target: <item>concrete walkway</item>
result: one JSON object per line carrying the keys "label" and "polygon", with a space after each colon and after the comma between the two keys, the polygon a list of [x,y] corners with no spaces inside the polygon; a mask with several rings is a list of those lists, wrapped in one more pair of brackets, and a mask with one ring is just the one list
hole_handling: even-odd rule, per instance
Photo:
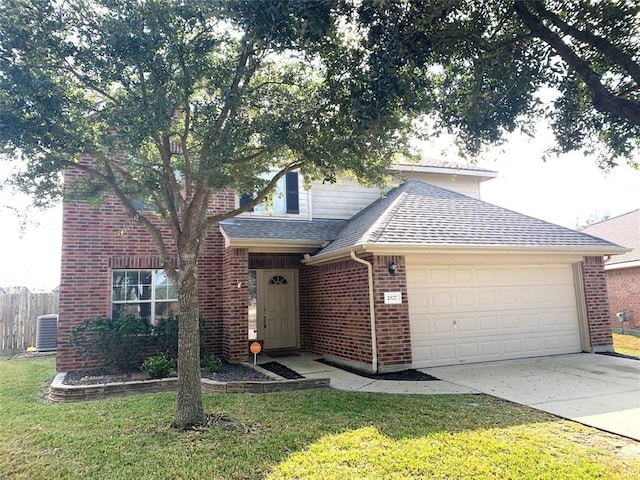
{"label": "concrete walkway", "polygon": [[275,361],[291,369],[308,378],[330,378],[330,384],[332,388],[354,391],[388,393],[415,394],[451,394],[480,393],[472,388],[456,385],[452,383],[440,381],[404,381],[376,380],[360,376],[316,361],[323,357],[303,352],[302,356],[275,358],[259,358],[258,364],[269,361]]}
{"label": "concrete walkway", "polygon": [[410,382],[369,379],[317,362],[318,356],[304,353],[301,357],[265,358],[261,361],[276,361],[309,378],[330,378],[332,387],[343,390],[370,392],[416,394],[442,394],[485,393],[617,434],[640,440],[640,361],[617,357],[593,354],[575,354],[519,360],[423,369],[420,370],[442,381]]}

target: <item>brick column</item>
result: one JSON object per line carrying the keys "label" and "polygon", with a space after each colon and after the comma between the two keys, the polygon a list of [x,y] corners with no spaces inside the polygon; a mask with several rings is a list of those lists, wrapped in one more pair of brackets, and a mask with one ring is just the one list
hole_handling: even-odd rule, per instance
{"label": "brick column", "polygon": [[248,249],[227,248],[224,253],[223,266],[223,333],[223,357],[230,362],[239,362],[246,361],[248,356]]}
{"label": "brick column", "polygon": [[584,257],[582,268],[585,296],[587,320],[591,349],[594,352],[613,351],[613,342],[611,332],[611,326],[609,318],[609,308],[604,268],[602,257]]}
{"label": "brick column", "polygon": [[[373,276],[376,319],[378,366],[380,372],[401,370],[410,367],[412,360],[406,273],[404,256],[376,256],[372,259],[373,267]],[[384,292],[402,292],[402,304],[384,304]],[[395,274],[389,273],[389,266],[392,262],[396,264]]]}

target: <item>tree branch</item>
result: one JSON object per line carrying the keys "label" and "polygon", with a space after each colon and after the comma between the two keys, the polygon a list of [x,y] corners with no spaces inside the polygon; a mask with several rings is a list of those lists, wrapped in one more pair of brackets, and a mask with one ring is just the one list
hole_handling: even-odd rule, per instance
{"label": "tree branch", "polygon": [[556,34],[547,28],[528,8],[525,2],[514,1],[514,7],[518,15],[535,36],[553,48],[556,52],[579,77],[586,85],[591,95],[594,108],[601,113],[607,113],[617,117],[621,117],[636,125],[640,125],[640,104],[615,96],[602,84],[599,75],[591,69],[587,62],[583,60]]}
{"label": "tree branch", "polygon": [[110,164],[106,162],[105,167],[107,174],[102,177],[109,185],[129,216],[145,228],[151,235],[161,255],[163,266],[167,267],[175,273],[171,257],[168,252],[160,229],[149,220],[145,215],[141,215],[133,206],[119,185]]}
{"label": "tree branch", "polygon": [[275,187],[280,179],[290,172],[300,168],[304,165],[304,160],[298,160],[279,171],[262,190],[258,195],[249,202],[241,207],[212,217],[207,217],[207,226],[209,227],[224,220],[234,217],[241,213],[248,211],[255,206],[263,202],[266,197]]}
{"label": "tree branch", "polygon": [[632,57],[613,44],[607,39],[594,34],[587,30],[581,30],[573,26],[566,23],[555,14],[545,8],[542,2],[538,1],[533,4],[536,11],[541,17],[549,20],[564,33],[570,35],[580,41],[592,46],[599,52],[614,63],[622,67],[634,80],[640,86],[640,65],[634,61]]}

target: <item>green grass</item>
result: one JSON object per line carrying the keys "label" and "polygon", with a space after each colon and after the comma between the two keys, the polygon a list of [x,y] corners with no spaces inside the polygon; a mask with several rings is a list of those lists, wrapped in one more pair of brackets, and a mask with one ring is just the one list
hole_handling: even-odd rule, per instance
{"label": "green grass", "polygon": [[632,335],[624,334],[620,334],[614,333],[613,335],[614,349],[616,353],[640,357],[640,338]]}
{"label": "green grass", "polygon": [[61,478],[140,479],[202,479],[413,478],[615,479],[640,478],[639,444],[491,397],[478,395],[410,396],[318,390],[259,395],[204,396],[206,412],[229,415],[246,425],[250,431],[212,428],[200,431],[178,432],[169,427],[175,408],[175,394],[155,394],[78,404],[49,405],[41,400],[47,383],[54,375],[53,358],[0,360],[0,479],[57,479]]}

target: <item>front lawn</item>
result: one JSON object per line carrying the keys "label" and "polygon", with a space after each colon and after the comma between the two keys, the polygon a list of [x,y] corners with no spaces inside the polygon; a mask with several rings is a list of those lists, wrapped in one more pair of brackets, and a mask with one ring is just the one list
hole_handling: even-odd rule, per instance
{"label": "front lawn", "polygon": [[613,333],[613,337],[614,349],[616,353],[640,357],[640,338],[632,335],[626,334],[621,334]]}
{"label": "front lawn", "polygon": [[[398,478],[549,479],[640,478],[640,444],[483,395],[411,396],[319,390],[257,395],[205,396],[205,411],[219,415],[219,427],[181,433],[169,428],[175,404],[175,394],[148,394],[134,397],[77,404],[50,405],[41,400],[47,382],[55,375],[53,358],[33,358],[0,361],[0,478],[56,479],[60,478],[141,479],[151,478],[218,479],[271,478],[275,479]],[[236,419],[230,423],[222,415]]]}

